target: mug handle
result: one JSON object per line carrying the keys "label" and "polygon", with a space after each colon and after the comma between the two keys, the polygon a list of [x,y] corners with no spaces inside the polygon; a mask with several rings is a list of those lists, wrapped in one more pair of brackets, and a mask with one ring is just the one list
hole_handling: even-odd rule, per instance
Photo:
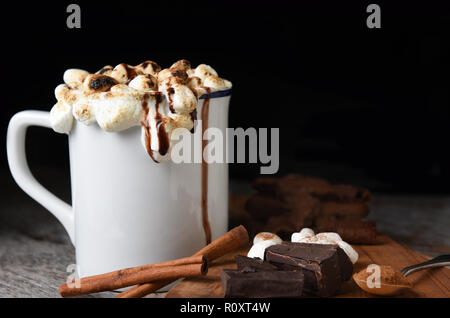
{"label": "mug handle", "polygon": [[26,193],[48,210],[60,221],[69,235],[70,239],[74,244],[74,214],[71,206],[60,199],[46,189],[35,179],[30,170],[26,160],[25,143],[26,131],[29,126],[38,126],[51,128],[50,119],[50,113],[43,111],[31,111],[23,111],[16,114],[10,120],[7,133],[7,154],[10,170],[15,181],[22,189]]}

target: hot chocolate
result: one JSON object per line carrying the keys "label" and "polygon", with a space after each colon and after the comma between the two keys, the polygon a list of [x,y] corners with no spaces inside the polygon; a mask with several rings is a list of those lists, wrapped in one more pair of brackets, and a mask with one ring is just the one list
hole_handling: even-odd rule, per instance
{"label": "hot chocolate", "polygon": [[[196,117],[198,101],[202,95],[207,95],[212,92],[231,88],[231,82],[220,78],[215,70],[210,66],[202,64],[192,69],[188,60],[180,60],[169,68],[163,69],[156,63],[152,61],[146,61],[134,67],[123,63],[115,67],[109,66],[104,67],[94,74],[78,69],[68,69],[64,75],[64,84],[59,85],[54,92],[58,101],[51,111],[51,123],[54,130],[61,133],[69,133],[72,128],[74,118],[87,125],[97,122],[100,127],[106,131],[112,132],[125,130],[133,126],[142,125],[143,145],[151,157],[158,162],[170,159],[171,137],[177,128],[193,129]],[[204,120],[203,129],[207,129],[208,101],[206,100],[203,110]]]}
{"label": "hot chocolate", "polygon": [[[134,126],[142,125],[142,143],[149,156],[156,162],[170,160],[172,143],[172,137],[186,131],[194,132],[194,122],[197,118],[197,113],[202,121],[202,136],[208,127],[209,109],[209,97],[212,92],[230,89],[232,85],[229,81],[222,79],[212,67],[202,64],[193,69],[188,60],[180,60],[169,68],[163,69],[156,63],[152,61],[146,61],[136,66],[131,66],[124,63],[120,64],[115,67],[109,66],[104,67],[94,74],[78,69],[69,69],[64,74],[64,84],[59,85],[55,90],[55,95],[58,101],[53,107],[50,113],[51,125],[56,132],[63,133],[69,133],[72,129],[74,119],[87,125],[96,123],[104,130],[110,132],[122,131]],[[202,191],[201,203],[203,226],[205,232],[206,244],[210,243],[212,238],[208,214],[208,166],[202,155],[201,183]],[[196,111],[200,99],[204,99],[200,114]],[[203,139],[202,144],[202,153],[207,144]]]}

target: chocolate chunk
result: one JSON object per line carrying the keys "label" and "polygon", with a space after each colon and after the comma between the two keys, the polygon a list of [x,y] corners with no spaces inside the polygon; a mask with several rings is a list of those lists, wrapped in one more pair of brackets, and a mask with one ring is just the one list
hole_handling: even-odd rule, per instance
{"label": "chocolate chunk", "polygon": [[341,283],[349,279],[353,271],[353,265],[345,253],[336,245],[330,245],[299,243],[284,242],[281,244],[271,246],[266,249],[265,256],[266,261],[278,266],[281,270],[302,270],[304,273],[304,288],[306,292],[323,297],[327,297],[336,294],[340,287]]}
{"label": "chocolate chunk", "polygon": [[226,297],[264,298],[269,297],[298,297],[302,296],[304,279],[302,271],[270,271],[264,270],[260,271],[254,270],[223,269],[221,274],[222,286]]}
{"label": "chocolate chunk", "polygon": [[245,270],[249,271],[250,269],[254,271],[260,271],[264,270],[268,271],[279,270],[276,266],[262,260],[258,258],[251,258],[244,256],[240,255],[236,255],[235,258],[236,263],[238,268],[238,270],[245,271]]}

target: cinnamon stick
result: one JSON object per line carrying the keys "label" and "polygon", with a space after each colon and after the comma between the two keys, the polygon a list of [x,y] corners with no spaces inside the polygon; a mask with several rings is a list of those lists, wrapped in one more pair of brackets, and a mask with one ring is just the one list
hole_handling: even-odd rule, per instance
{"label": "cinnamon stick", "polygon": [[244,226],[240,225],[240,226],[234,228],[225,234],[204,247],[193,255],[203,255],[207,258],[208,262],[210,262],[240,247],[249,242],[249,236],[247,231]]}
{"label": "cinnamon stick", "polygon": [[140,298],[144,297],[149,294],[157,291],[165,286],[169,285],[170,284],[176,280],[163,280],[161,281],[156,282],[141,284],[137,285],[133,287],[126,291],[122,292],[116,296],[114,297],[119,298]]}
{"label": "cinnamon stick", "polygon": [[156,263],[143,265],[130,268],[123,269],[116,271],[114,271],[107,273],[85,277],[80,279],[80,283],[90,280],[107,279],[107,278],[111,279],[115,279],[118,275],[129,274],[137,272],[154,267],[172,266],[192,264],[201,264],[207,261],[203,255],[195,255],[187,257],[158,263]]}
{"label": "cinnamon stick", "polygon": [[59,291],[62,297],[69,297],[117,289],[143,283],[155,281],[171,279],[175,280],[184,277],[200,276],[206,274],[207,270],[207,261],[205,257],[200,254],[195,256],[161,263],[145,265],[93,276],[80,279],[80,287],[69,287],[66,283],[60,286]]}
{"label": "cinnamon stick", "polygon": [[[204,255],[208,260],[210,262],[248,243],[249,239],[248,233],[244,226],[241,225],[234,228],[219,238],[215,240],[193,255]],[[117,295],[116,298],[132,298],[143,297],[162,288],[176,280],[177,279],[169,279],[138,285]]]}

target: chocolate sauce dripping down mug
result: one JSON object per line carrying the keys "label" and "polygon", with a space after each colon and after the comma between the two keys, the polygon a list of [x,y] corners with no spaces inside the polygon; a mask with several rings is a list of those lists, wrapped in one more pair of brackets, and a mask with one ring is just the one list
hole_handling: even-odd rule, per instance
{"label": "chocolate sauce dripping down mug", "polygon": [[[177,164],[171,161],[156,164],[149,156],[141,143],[141,127],[135,127],[119,132],[104,132],[96,123],[88,126],[76,121],[69,135],[69,146],[72,201],[72,207],[55,196],[42,186],[33,176],[26,161],[25,144],[26,129],[30,126],[39,126],[51,128],[48,111],[21,111],[13,116],[9,124],[7,139],[7,154],[11,172],[18,185],[29,195],[52,213],[63,225],[75,247],[79,276],[83,277],[135,266],[163,261],[192,255],[205,245],[205,234],[202,221],[202,190],[201,183],[202,163],[185,163]],[[213,240],[226,233],[228,225],[228,168],[226,163],[208,164],[208,216]],[[219,128],[224,134],[228,123],[228,110],[231,90],[211,93],[209,103],[209,127]],[[199,100],[197,114],[201,114],[206,95]]]}

